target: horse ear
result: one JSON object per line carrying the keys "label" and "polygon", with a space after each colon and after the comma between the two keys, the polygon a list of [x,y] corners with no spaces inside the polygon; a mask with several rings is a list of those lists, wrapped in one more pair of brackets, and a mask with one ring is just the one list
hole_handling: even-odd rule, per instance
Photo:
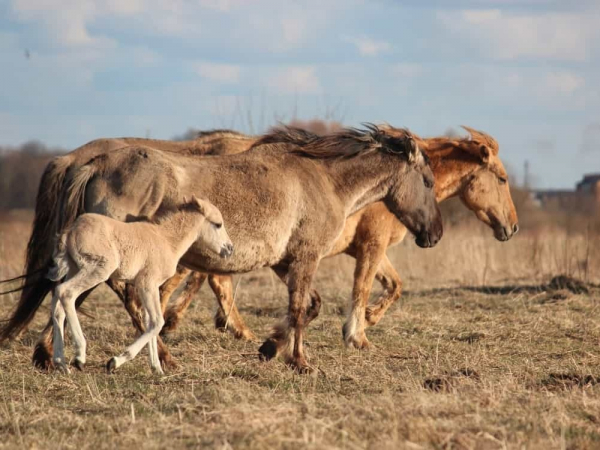
{"label": "horse ear", "polygon": [[187,198],[186,196],[183,196],[183,204],[187,204],[188,203]]}
{"label": "horse ear", "polygon": [[419,150],[418,146],[415,140],[411,137],[409,137],[409,147],[408,160],[410,163],[414,163],[417,159],[418,154]]}
{"label": "horse ear", "polygon": [[491,153],[490,149],[485,145],[482,144],[480,147],[480,155],[481,159],[484,164],[489,164]]}

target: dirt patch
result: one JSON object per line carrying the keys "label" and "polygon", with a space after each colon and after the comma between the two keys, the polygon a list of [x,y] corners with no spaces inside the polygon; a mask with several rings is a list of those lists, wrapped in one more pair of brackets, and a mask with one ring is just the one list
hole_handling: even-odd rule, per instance
{"label": "dirt patch", "polygon": [[600,378],[589,374],[584,375],[575,373],[550,373],[547,378],[542,380],[541,385],[552,390],[560,390],[569,389],[577,387],[588,387],[596,385],[600,382]]}

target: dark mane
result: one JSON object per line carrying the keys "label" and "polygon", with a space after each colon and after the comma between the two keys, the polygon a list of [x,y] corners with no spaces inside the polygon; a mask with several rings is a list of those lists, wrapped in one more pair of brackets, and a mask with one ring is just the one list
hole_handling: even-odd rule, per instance
{"label": "dark mane", "polygon": [[287,126],[279,126],[281,127],[272,128],[269,132],[265,134],[250,147],[252,148],[267,144],[287,143],[302,146],[306,145],[320,138],[319,136],[302,128]]}
{"label": "dark mane", "polygon": [[285,149],[290,153],[313,159],[325,159],[350,158],[376,151],[381,151],[401,155],[408,155],[413,138],[411,133],[407,130],[396,129],[397,133],[391,134],[373,124],[363,124],[364,129],[346,128],[338,132],[323,136],[318,136],[299,128],[287,127],[280,127],[265,135],[252,146],[255,147],[266,144],[277,144],[281,143],[294,144],[292,148]]}
{"label": "dark mane", "polygon": [[224,135],[230,135],[242,137],[246,137],[245,135],[237,131],[229,129],[213,129],[209,130],[199,131],[196,136],[196,138],[218,137]]}

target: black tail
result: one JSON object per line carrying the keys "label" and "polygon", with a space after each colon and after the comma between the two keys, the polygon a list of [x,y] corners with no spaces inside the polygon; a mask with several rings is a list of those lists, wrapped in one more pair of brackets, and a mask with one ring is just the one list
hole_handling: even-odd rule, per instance
{"label": "black tail", "polygon": [[51,161],[46,168],[42,177],[37,194],[35,214],[32,233],[28,245],[25,272],[25,281],[21,296],[17,306],[10,318],[0,331],[0,342],[15,338],[30,323],[46,296],[52,289],[55,283],[45,278],[43,270],[50,266],[56,235],[58,231],[59,209],[60,204],[59,199],[70,161],[68,157],[58,157]]}

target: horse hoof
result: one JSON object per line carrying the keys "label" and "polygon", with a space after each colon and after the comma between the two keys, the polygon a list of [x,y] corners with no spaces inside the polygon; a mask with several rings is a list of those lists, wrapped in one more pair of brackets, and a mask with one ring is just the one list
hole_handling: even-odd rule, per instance
{"label": "horse hoof", "polygon": [[167,370],[173,370],[177,369],[178,365],[175,359],[174,359],[169,355],[168,357],[160,356],[159,354],[159,359],[161,364],[161,368],[163,368]]}
{"label": "horse hoof", "polygon": [[267,339],[259,348],[259,354],[260,352],[259,359],[262,361],[268,361],[274,358],[277,354],[277,345],[275,341],[271,339]]}
{"label": "horse hoof", "polygon": [[85,363],[84,363],[78,359],[75,359],[72,364],[77,370],[83,372],[84,370]]}
{"label": "horse hoof", "polygon": [[113,356],[107,363],[106,366],[106,370],[108,374],[113,374],[116,369],[116,360]]}
{"label": "horse hoof", "polygon": [[53,366],[52,359],[52,354],[48,351],[47,347],[39,343],[35,346],[32,358],[32,363],[34,367],[38,369],[43,371],[47,371]]}
{"label": "horse hoof", "polygon": [[306,361],[302,360],[292,360],[288,362],[288,365],[293,369],[299,374],[306,375],[311,374],[314,372],[314,368],[311,367]]}
{"label": "horse hoof", "polygon": [[55,366],[57,371],[62,373],[63,374],[70,374],[70,370],[66,364],[62,363],[56,363]]}
{"label": "horse hoof", "polygon": [[165,317],[165,322],[162,329],[161,328],[160,337],[164,337],[176,330],[178,323],[178,318],[176,315],[170,314],[166,314]]}

